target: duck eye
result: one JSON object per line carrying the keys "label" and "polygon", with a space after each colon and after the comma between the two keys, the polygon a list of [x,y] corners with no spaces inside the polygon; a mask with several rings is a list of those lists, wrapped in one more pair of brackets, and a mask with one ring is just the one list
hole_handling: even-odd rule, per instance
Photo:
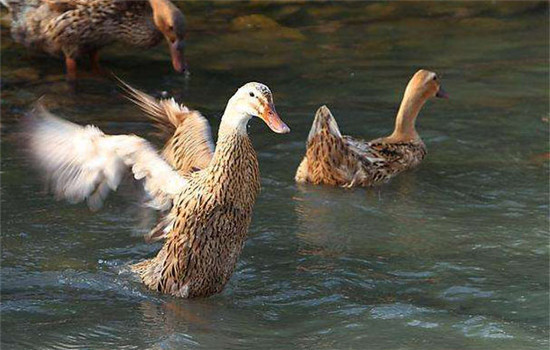
{"label": "duck eye", "polygon": [[254,97],[255,96],[253,92],[249,92],[250,97]]}
{"label": "duck eye", "polygon": [[437,76],[435,75],[434,74],[433,80],[436,81],[437,80]]}

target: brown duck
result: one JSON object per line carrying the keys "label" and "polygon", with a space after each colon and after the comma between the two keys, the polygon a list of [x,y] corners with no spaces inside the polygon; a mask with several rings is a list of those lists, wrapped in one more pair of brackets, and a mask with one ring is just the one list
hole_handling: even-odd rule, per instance
{"label": "brown duck", "polygon": [[129,168],[135,178],[144,180],[144,187],[150,198],[149,206],[165,211],[165,215],[147,237],[152,240],[164,239],[165,243],[156,257],[132,266],[147,287],[158,292],[186,298],[206,296],[221,292],[231,276],[247,235],[255,200],[260,188],[258,162],[246,129],[250,118],[257,115],[276,133],[285,133],[291,131],[277,115],[269,88],[261,83],[248,83],[239,89],[229,101],[222,117],[215,151],[208,122],[197,112],[178,104],[172,99],[159,101],[127,85],[131,97],[140,107],[157,121],[160,129],[171,135],[161,157],[147,141],[134,135],[106,135],[94,126],[83,127],[55,117],[41,107],[27,118],[28,144],[37,166],[47,175],[58,198],[66,198],[73,202],[86,200],[92,209],[99,208],[108,192],[116,189],[125,171]]}
{"label": "brown duck", "polygon": [[147,48],[157,45],[164,38],[168,41],[174,69],[179,72],[183,71],[186,65],[183,56],[185,29],[185,19],[180,10],[168,0],[131,1],[119,0],[0,0],[10,11],[12,19],[11,30],[14,40],[29,48],[44,51],[53,55],[64,54],[68,79],[76,79],[78,57],[89,55],[94,71],[100,71],[98,51],[103,47],[117,41],[140,47]]}
{"label": "brown duck", "polygon": [[366,141],[342,135],[334,118],[327,107],[323,106],[318,109],[312,127],[308,136],[306,153],[296,172],[295,179],[298,183],[322,184],[347,187],[376,185],[385,182],[402,171],[415,167],[426,157],[426,148],[415,127],[415,122],[419,112],[426,101],[432,97],[448,98],[443,89],[436,74],[426,70],[419,70],[412,78],[406,88],[403,99],[396,118],[395,129],[391,135],[370,141]]}

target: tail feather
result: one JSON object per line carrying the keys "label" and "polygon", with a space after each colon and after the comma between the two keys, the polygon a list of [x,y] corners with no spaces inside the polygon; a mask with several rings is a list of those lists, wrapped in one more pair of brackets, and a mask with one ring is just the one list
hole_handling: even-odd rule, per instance
{"label": "tail feather", "polygon": [[335,119],[326,105],[323,105],[317,110],[314,121],[308,136],[308,142],[317,134],[324,130],[328,130],[329,133],[338,138],[342,138],[342,134],[341,134]]}
{"label": "tail feather", "polygon": [[209,163],[214,153],[214,145],[208,121],[198,112],[179,104],[173,98],[158,100],[132,87],[115,76],[126,93],[128,99],[138,105],[154,122],[155,126],[159,131],[159,136],[168,141],[163,152],[163,156],[169,164],[183,174],[187,174],[195,170],[204,169]]}

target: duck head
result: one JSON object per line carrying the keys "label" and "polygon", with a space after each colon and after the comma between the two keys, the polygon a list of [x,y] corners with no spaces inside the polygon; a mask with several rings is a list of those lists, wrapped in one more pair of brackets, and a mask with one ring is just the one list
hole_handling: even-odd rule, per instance
{"label": "duck head", "polygon": [[178,72],[183,72],[188,68],[184,57],[185,39],[185,19],[182,12],[173,4],[168,0],[149,0],[150,3],[153,10],[153,17],[154,23],[157,28],[164,36],[169,46],[173,68]]}
{"label": "duck head", "polygon": [[251,82],[241,86],[229,101],[222,122],[231,125],[239,130],[246,132],[246,125],[251,117],[256,117],[262,119],[272,131],[282,134],[290,132],[290,128],[281,120],[275,108],[271,91],[266,85],[255,82]]}
{"label": "duck head", "polygon": [[418,98],[419,97],[424,100],[434,97],[443,98],[448,98],[448,95],[442,87],[439,78],[436,73],[427,70],[421,69],[414,74],[407,87],[405,94],[409,94],[414,96]]}

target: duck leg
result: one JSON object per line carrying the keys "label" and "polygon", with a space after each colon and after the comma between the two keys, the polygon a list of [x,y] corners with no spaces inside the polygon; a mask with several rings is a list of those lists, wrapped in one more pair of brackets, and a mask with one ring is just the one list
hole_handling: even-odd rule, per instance
{"label": "duck leg", "polygon": [[94,50],[90,52],[89,56],[91,64],[91,67],[94,74],[100,75],[104,74],[104,70],[101,67],[99,63],[99,52],[98,50]]}
{"label": "duck leg", "polygon": [[66,55],[65,60],[67,75],[67,80],[71,81],[75,81],[77,77],[77,63],[75,59],[67,56]]}

